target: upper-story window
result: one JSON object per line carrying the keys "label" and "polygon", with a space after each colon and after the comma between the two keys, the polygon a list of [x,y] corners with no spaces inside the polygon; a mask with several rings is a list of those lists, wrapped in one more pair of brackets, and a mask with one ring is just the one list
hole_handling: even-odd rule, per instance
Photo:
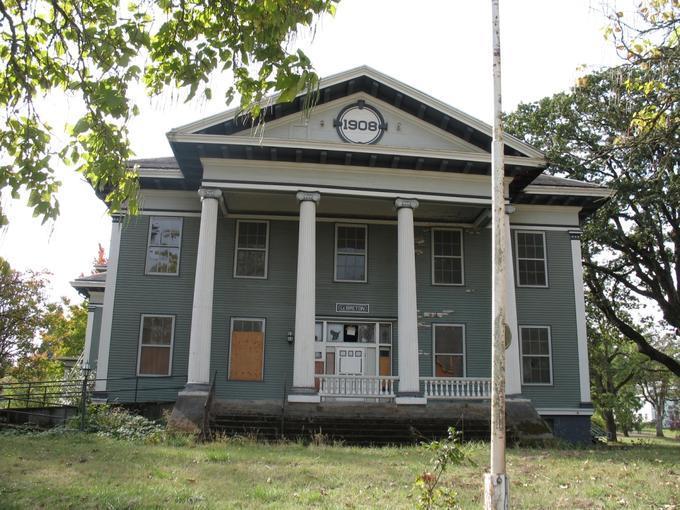
{"label": "upper-story window", "polygon": [[463,255],[462,230],[458,229],[432,229],[432,283],[436,285],[463,285]]}
{"label": "upper-story window", "polygon": [[552,370],[550,328],[546,326],[520,326],[520,346],[522,362],[522,383],[526,385],[548,385],[552,384]]}
{"label": "upper-story window", "polygon": [[335,280],[343,282],[367,282],[367,225],[336,225],[335,275]]}
{"label": "upper-story window", "polygon": [[515,231],[516,246],[517,282],[518,286],[527,287],[548,287],[545,236],[544,232],[520,231]]}
{"label": "upper-story window", "polygon": [[175,275],[179,274],[179,267],[181,246],[182,228],[183,223],[182,218],[177,217],[151,216],[149,223],[149,228],[146,264],[146,274]]}
{"label": "upper-story window", "polygon": [[266,221],[242,221],[237,221],[234,272],[234,277],[249,278],[267,278],[268,253],[269,235],[269,223]]}

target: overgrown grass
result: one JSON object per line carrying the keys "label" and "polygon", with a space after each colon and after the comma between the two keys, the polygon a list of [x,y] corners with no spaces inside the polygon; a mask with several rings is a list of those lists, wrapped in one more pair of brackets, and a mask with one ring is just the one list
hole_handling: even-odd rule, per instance
{"label": "overgrown grass", "polygon": [[[360,448],[290,443],[262,444],[246,440],[228,440],[202,445],[179,443],[153,445],[82,434],[60,435],[22,435],[0,436],[0,508],[257,508],[413,508],[412,485],[417,475],[428,468],[428,455],[420,448]],[[661,440],[645,439],[636,443],[580,449],[560,448],[513,448],[508,451],[508,472],[511,479],[511,506],[518,509],[637,508],[680,509],[680,442],[674,439]],[[475,464],[452,468],[447,477],[453,480],[463,508],[481,508],[481,475],[488,467],[488,444],[467,444],[464,449]]]}

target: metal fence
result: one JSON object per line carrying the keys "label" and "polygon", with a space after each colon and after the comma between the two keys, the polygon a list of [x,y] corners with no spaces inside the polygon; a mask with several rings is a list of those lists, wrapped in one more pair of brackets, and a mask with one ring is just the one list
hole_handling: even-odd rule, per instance
{"label": "metal fence", "polygon": [[95,384],[102,381],[106,382],[106,402],[114,404],[131,404],[155,402],[170,402],[175,400],[178,392],[185,387],[186,376],[173,376],[158,378],[127,377],[99,379],[85,371],[80,378],[72,379],[52,380],[0,383],[0,420],[10,423],[23,423],[46,426],[64,423],[75,415],[80,415],[80,428],[84,429],[88,404],[93,401],[101,401],[95,391]]}

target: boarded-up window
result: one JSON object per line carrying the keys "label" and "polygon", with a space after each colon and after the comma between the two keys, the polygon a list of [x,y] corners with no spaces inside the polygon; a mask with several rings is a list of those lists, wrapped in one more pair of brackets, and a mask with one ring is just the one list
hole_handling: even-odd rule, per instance
{"label": "boarded-up window", "polygon": [[265,324],[264,319],[233,319],[232,325],[229,370],[229,379],[241,381],[263,381],[264,344]]}
{"label": "boarded-up window", "polygon": [[143,315],[141,324],[138,369],[138,375],[143,376],[165,376],[170,375],[171,365],[172,348],[174,333],[174,316],[159,316]]}
{"label": "boarded-up window", "polygon": [[463,325],[433,324],[434,350],[434,377],[465,377],[465,360],[464,329]]}

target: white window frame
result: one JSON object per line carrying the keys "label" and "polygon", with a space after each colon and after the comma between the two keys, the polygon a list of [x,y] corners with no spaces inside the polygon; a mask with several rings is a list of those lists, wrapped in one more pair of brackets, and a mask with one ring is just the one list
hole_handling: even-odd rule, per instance
{"label": "white window frame", "polygon": [[[270,222],[267,220],[242,220],[238,219],[236,223],[236,227],[234,243],[233,277],[233,278],[244,279],[268,279],[268,266],[270,234]],[[257,276],[237,275],[237,263],[239,250],[256,251],[265,251],[265,259],[264,276]],[[240,225],[244,223],[264,223],[266,226],[266,233],[265,246],[264,250],[259,248],[240,248],[238,244],[239,242]]]}
{"label": "white window frame", "polygon": [[[458,355],[454,353],[442,353],[436,352],[436,341],[435,330],[437,326],[443,326],[458,327],[462,328],[463,350],[462,354],[463,358],[463,373],[462,377],[467,377],[467,357],[466,352],[467,348],[466,343],[466,328],[465,324],[455,323],[432,323],[431,337],[432,345],[432,377],[436,377],[436,355]],[[454,378],[445,378],[449,380]]]}
{"label": "white window frame", "polygon": [[[553,374],[552,351],[552,335],[550,326],[540,325],[522,325],[518,327],[519,331],[520,364],[521,376],[521,384],[524,386],[553,386]],[[549,359],[550,382],[542,383],[526,383],[524,379],[524,367],[523,360],[525,356],[523,352],[523,329],[546,329],[548,332],[548,354],[546,355],[527,354],[526,357],[548,357]]]}
{"label": "white window frame", "polygon": [[[368,280],[368,224],[344,223],[335,223],[334,250],[334,282],[351,283],[366,283]],[[364,252],[364,280],[352,280],[338,279],[337,271],[338,267],[338,255],[344,253],[339,253],[338,248],[338,231],[339,227],[343,227],[364,228],[364,234],[365,247]],[[351,256],[356,254],[347,254]]]}
{"label": "white window frame", "polygon": [[[532,288],[548,288],[549,284],[547,258],[547,248],[545,232],[532,230],[514,230],[515,254],[515,267],[517,287]],[[531,234],[537,234],[542,236],[544,256],[543,258],[545,275],[545,285],[536,285],[522,284],[520,281],[519,262],[520,260],[519,253],[518,234],[522,233]],[[532,258],[522,257],[521,260],[542,260],[537,258]]]}
{"label": "white window frame", "polygon": [[[227,381],[230,381],[238,383],[256,383],[265,381],[265,364],[266,342],[266,318],[260,317],[232,317],[230,321],[229,346],[227,363],[228,367],[227,374]],[[262,358],[262,378],[257,381],[251,381],[235,380],[231,379],[232,357],[232,341],[234,329],[234,321],[240,321],[261,322],[262,326],[263,339]]]}
{"label": "white window frame", "polygon": [[[172,375],[172,370],[174,346],[174,342],[176,319],[176,315],[164,314],[141,314],[140,319],[139,334],[137,360],[137,368],[136,373],[137,377],[168,377]],[[155,318],[172,318],[171,337],[169,347],[170,351],[169,355],[168,374],[143,374],[140,372],[141,364],[141,357],[144,321],[146,317]],[[145,346],[158,347],[165,347],[164,345],[152,344],[145,344]]]}
{"label": "white window frame", "polygon": [[[464,249],[464,233],[462,228],[431,228],[431,284],[437,286],[464,286],[465,284]],[[435,281],[435,258],[443,258],[460,259],[461,263],[461,283],[439,283]],[[451,256],[435,255],[435,231],[457,231],[460,233],[461,249],[461,256]]]}
{"label": "white window frame", "polygon": [[[180,271],[181,256],[182,250],[183,226],[183,217],[179,216],[163,216],[155,215],[149,217],[145,266],[145,275],[164,276],[178,276]],[[149,271],[149,251],[152,246],[151,244],[152,223],[155,218],[170,219],[175,219],[179,220],[180,226],[180,232],[178,246],[177,245],[178,250],[177,271],[173,273],[165,272],[153,272]],[[153,247],[162,246],[164,245],[153,245]]]}

